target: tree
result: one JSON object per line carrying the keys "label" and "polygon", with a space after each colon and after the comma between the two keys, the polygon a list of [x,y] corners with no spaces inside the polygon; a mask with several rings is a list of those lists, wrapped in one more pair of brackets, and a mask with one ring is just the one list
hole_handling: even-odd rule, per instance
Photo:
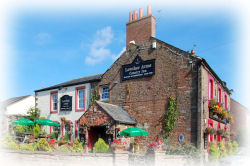
{"label": "tree", "polygon": [[38,120],[40,116],[40,109],[36,108],[30,108],[27,113],[29,116],[28,118],[33,121]]}

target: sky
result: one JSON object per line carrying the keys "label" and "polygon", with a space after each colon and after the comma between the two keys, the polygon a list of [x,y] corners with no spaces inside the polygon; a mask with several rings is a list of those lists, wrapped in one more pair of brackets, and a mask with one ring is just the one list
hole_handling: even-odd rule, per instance
{"label": "sky", "polygon": [[[8,47],[11,51],[9,57],[11,59],[8,64],[8,74],[10,91],[1,99],[18,96],[33,94],[35,90],[50,86],[77,78],[105,72],[125,49],[126,37],[126,24],[129,18],[129,12],[143,7],[145,16],[148,3],[141,3],[121,5],[117,9],[111,2],[107,8],[100,8],[100,5],[96,4],[97,8],[92,8],[95,4],[91,4],[81,7],[70,7],[70,11],[67,7],[49,8],[37,7],[21,7],[10,15],[8,27]],[[238,81],[240,79],[239,54],[241,39],[239,35],[240,28],[239,23],[241,19],[239,14],[230,8],[216,7],[201,8],[197,7],[191,8],[192,5],[178,7],[178,4],[173,6],[167,4],[161,5],[152,3],[152,12],[156,19],[156,37],[165,42],[186,51],[194,48],[196,55],[206,59],[209,64],[221,79],[227,82],[227,87],[234,90],[232,97],[246,105],[247,101],[243,99],[244,90]]]}

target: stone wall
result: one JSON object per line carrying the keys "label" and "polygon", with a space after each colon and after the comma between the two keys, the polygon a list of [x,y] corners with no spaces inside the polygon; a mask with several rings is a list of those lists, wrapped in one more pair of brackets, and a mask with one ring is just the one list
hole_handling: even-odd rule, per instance
{"label": "stone wall", "polygon": [[[138,127],[143,127],[149,131],[149,135],[141,139],[146,143],[153,141],[156,136],[160,137],[164,137],[163,124],[164,126],[164,117],[168,104],[168,100],[170,96],[176,97],[178,101],[178,106],[179,116],[174,130],[171,134],[170,139],[173,144],[177,144],[179,133],[184,135],[185,142],[196,144],[197,130],[197,76],[196,63],[190,64],[190,60],[194,61],[190,55],[185,52],[157,40],[157,49],[151,49],[151,41],[146,42],[141,45],[139,50],[132,46],[132,47],[127,48],[126,52],[112,65],[110,69],[106,71],[99,85],[109,85],[110,93],[110,97],[109,102],[113,104],[117,104],[123,107],[138,123]],[[155,59],[155,72],[154,76],[133,79],[124,81],[121,80],[121,66],[127,64],[131,64],[136,56],[139,55],[144,61],[148,60]],[[114,84],[114,82],[118,82],[118,84]]]}

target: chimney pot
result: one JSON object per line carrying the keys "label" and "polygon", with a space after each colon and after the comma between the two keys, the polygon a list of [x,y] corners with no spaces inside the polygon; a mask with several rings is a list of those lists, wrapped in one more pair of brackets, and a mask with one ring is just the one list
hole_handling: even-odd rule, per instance
{"label": "chimney pot", "polygon": [[139,10],[139,18],[142,18],[143,16],[143,9],[141,7]]}
{"label": "chimney pot", "polygon": [[134,12],[134,20],[136,20],[138,15],[138,13],[136,9]]}
{"label": "chimney pot", "polygon": [[147,15],[151,15],[151,7],[152,6],[148,5],[147,10]]}
{"label": "chimney pot", "polygon": [[133,20],[133,13],[131,12],[129,12],[129,22]]}

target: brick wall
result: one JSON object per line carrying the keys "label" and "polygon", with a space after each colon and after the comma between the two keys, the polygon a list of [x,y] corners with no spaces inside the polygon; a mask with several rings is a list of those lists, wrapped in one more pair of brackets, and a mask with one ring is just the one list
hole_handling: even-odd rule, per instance
{"label": "brick wall", "polygon": [[[160,137],[164,136],[163,126],[165,111],[167,109],[168,99],[171,95],[178,99],[178,105],[179,117],[174,130],[171,134],[170,139],[172,143],[176,144],[178,141],[178,136],[182,133],[186,142],[192,143],[196,144],[197,130],[197,72],[195,62],[193,67],[189,64],[189,60],[187,58],[188,54],[176,48],[171,47],[164,43],[157,41],[157,49],[153,50],[150,48],[152,40],[143,43],[140,47],[145,49],[139,51],[134,47],[129,47],[125,53],[118,59],[104,75],[99,85],[109,85],[110,91],[110,98],[109,102],[113,104],[117,104],[123,107],[138,123],[138,127],[148,126],[147,130],[149,131],[149,136],[143,137],[143,141],[148,143],[153,140],[156,136]],[[145,61],[146,60],[155,59],[155,75],[148,77],[133,79],[125,81],[121,81],[121,66],[132,62],[137,54]],[[114,80],[118,82],[118,84],[113,84]],[[173,49],[177,51],[170,51]],[[177,52],[178,54],[172,53]]]}

